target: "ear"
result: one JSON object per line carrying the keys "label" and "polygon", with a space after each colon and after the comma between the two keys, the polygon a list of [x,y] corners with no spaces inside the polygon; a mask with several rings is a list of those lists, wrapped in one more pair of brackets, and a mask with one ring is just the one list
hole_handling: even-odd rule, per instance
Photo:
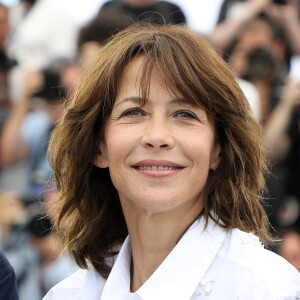
{"label": "ear", "polygon": [[94,159],[92,163],[96,166],[100,168],[107,168],[109,166],[107,152],[107,148],[105,142],[100,142],[99,148],[99,152],[98,153]]}
{"label": "ear", "polygon": [[214,146],[214,148],[212,150],[210,166],[210,169],[214,171],[218,168],[219,165],[221,160],[221,155],[220,157],[221,151],[221,147],[219,143],[216,143]]}

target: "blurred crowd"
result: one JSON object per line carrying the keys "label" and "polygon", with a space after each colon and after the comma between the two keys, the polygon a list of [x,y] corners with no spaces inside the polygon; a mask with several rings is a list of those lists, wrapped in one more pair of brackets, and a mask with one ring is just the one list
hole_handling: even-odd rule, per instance
{"label": "blurred crowd", "polygon": [[[5,253],[15,270],[20,295],[20,299],[40,299],[55,284],[75,271],[77,266],[64,251],[59,239],[51,229],[54,220],[50,210],[55,204],[57,193],[51,179],[51,169],[47,159],[47,145],[51,132],[62,115],[66,103],[72,96],[80,77],[80,72],[93,58],[100,48],[113,34],[137,21],[186,26],[206,39],[232,68],[257,120],[262,126],[267,160],[271,171],[266,175],[267,189],[264,195],[264,204],[275,234],[283,240],[273,249],[288,260],[300,271],[300,6],[299,0],[216,0],[214,10],[207,6],[206,1],[189,8],[194,11],[201,10],[201,15],[208,14],[208,19],[216,20],[211,29],[191,26],[195,22],[186,9],[188,5],[193,6],[197,2],[191,1],[122,0],[98,1],[93,12],[78,20],[72,12],[73,2],[53,0],[20,0],[12,6],[0,5],[0,249]],[[84,1],[77,0],[77,5]]]}

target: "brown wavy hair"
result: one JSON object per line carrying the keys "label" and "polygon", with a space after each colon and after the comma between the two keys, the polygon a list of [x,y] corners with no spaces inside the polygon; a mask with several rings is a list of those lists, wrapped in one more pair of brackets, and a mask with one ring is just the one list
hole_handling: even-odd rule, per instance
{"label": "brown wavy hair", "polygon": [[59,194],[59,198],[56,208],[57,220],[55,226],[60,233],[67,248],[81,268],[87,268],[89,261],[103,277],[108,277],[111,268],[107,262],[115,253],[114,249],[123,242],[128,233],[117,191],[111,181],[108,169],[100,169],[93,165],[93,161],[99,152],[99,145],[104,136],[105,119],[109,117],[113,107],[120,76],[125,66],[138,55],[144,54],[144,61],[142,71],[141,91],[143,98],[147,99],[150,77],[154,64],[159,68],[164,77],[166,86],[195,104],[205,108],[215,121],[216,137],[221,146],[221,161],[216,171],[211,171],[206,184],[203,213],[207,221],[210,216],[215,222],[228,229],[235,228],[256,234],[265,243],[272,240],[268,231],[268,220],[261,203],[261,193],[265,186],[264,177],[265,166],[261,138],[261,128],[254,119],[246,99],[238,85],[232,72],[226,64],[204,40],[182,28],[171,26],[156,27],[142,24],[133,26],[117,34],[104,46],[90,67],[86,69],[75,95],[70,101],[63,117],[53,132],[48,152]]}

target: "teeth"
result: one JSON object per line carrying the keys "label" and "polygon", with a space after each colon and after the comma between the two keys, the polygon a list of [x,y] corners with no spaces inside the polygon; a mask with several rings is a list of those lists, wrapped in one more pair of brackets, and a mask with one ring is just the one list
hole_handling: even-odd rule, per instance
{"label": "teeth", "polygon": [[141,170],[173,170],[178,169],[178,167],[174,167],[158,166],[138,166],[137,168]]}

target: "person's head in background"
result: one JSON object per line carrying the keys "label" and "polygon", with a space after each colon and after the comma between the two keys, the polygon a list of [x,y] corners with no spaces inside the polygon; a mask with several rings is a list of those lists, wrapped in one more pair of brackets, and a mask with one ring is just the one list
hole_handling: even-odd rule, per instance
{"label": "person's head in background", "polygon": [[114,34],[132,24],[132,22],[127,18],[119,14],[115,11],[111,9],[104,9],[93,19],[86,25],[81,28],[79,32],[77,44],[77,57],[76,62],[71,62],[62,69],[60,73],[62,84],[65,87],[67,98],[72,98],[75,89],[80,77],[80,68],[90,61],[98,52],[102,45]]}
{"label": "person's head in background", "polygon": [[248,23],[239,35],[231,47],[229,61],[235,72],[241,77],[251,81],[257,78],[262,79],[270,79],[278,66],[284,62],[286,46],[283,30],[268,17],[264,15],[260,15]]}
{"label": "person's head in background", "polygon": [[[245,26],[229,50],[228,62],[239,77],[252,83],[258,91],[260,100],[260,108],[261,116],[260,121],[263,123],[272,109],[279,101],[284,83],[284,79],[288,71],[288,66],[285,61],[286,50],[287,44],[282,29],[269,18],[265,15],[260,15],[252,20]],[[276,84],[279,88],[274,88]]]}
{"label": "person's head in background", "polygon": [[78,46],[78,60],[79,66],[83,65],[95,56],[98,52],[101,46],[110,39],[113,35],[131,25],[132,23],[129,19],[121,15],[117,12],[112,9],[104,9],[99,12],[99,14],[85,26],[81,28],[78,39],[77,48]]}
{"label": "person's head in background", "polygon": [[58,121],[62,114],[64,109],[64,103],[66,95],[66,90],[62,83],[61,74],[63,67],[57,69],[53,64],[52,67],[39,71],[33,71],[29,73],[26,77],[28,81],[24,84],[27,84],[27,89],[32,89],[28,92],[31,93],[34,108],[42,110],[47,113],[50,117],[53,124],[55,125]]}
{"label": "person's head in background", "polygon": [[27,227],[30,239],[31,242],[37,251],[40,258],[42,266],[46,266],[51,263],[58,258],[62,251],[61,243],[56,235],[52,230],[52,225],[49,217],[44,213],[39,213],[33,215],[28,222]]}

